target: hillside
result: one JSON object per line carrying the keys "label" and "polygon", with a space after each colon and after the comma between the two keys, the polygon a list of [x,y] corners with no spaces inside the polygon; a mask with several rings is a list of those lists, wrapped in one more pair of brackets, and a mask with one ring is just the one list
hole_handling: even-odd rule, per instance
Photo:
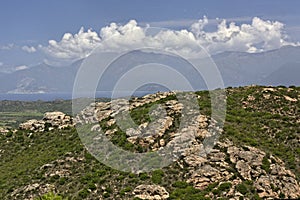
{"label": "hillside", "polygon": [[[0,139],[0,199],[215,199],[221,197],[225,199],[300,198],[300,192],[300,134],[300,87],[277,87],[247,86],[249,87],[227,88],[227,111],[224,129],[217,143],[208,155],[199,154],[201,144],[208,133],[211,109],[209,92],[205,91],[196,92],[201,115],[190,121],[198,125],[186,127],[182,133],[194,130],[197,134],[191,145],[185,148],[177,160],[170,165],[153,171],[132,173],[128,172],[122,172],[106,166],[93,157],[82,143],[75,128],[67,115],[56,113],[64,117],[57,117],[46,111],[61,111],[71,115],[71,101],[41,102],[24,102],[6,101],[0,103],[1,120]],[[156,134],[140,138],[128,126],[125,132],[116,123],[114,113],[108,109],[111,103],[100,101],[86,108],[80,115],[73,119],[77,124],[83,124],[96,118],[100,122],[91,128],[96,131],[100,126],[110,141],[126,151],[138,153],[156,151],[161,147],[165,147],[177,138],[176,133],[183,109],[173,92],[149,95],[145,97],[131,99],[131,105],[128,109],[140,132],[147,132],[151,122],[157,122],[156,127],[160,127]],[[147,113],[158,103],[167,111],[161,121]],[[18,128],[18,124],[32,118],[37,119],[32,123],[24,123]],[[96,108],[96,114],[94,117],[92,108]],[[91,134],[92,142],[97,139]],[[125,106],[118,109],[126,110]]]}

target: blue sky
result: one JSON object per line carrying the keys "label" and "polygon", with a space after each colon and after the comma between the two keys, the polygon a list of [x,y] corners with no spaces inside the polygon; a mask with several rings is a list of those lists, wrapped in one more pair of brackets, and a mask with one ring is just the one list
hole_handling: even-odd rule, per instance
{"label": "blue sky", "polygon": [[284,21],[288,24],[295,26],[300,17],[300,1],[294,0],[285,1],[267,0],[262,1],[230,0],[223,1],[219,0],[200,1],[198,0],[191,1],[173,0],[166,1],[156,0],[109,0],[105,1],[93,0],[53,0],[49,1],[33,0],[8,0],[0,2],[0,23],[5,31],[1,31],[0,36],[0,43],[3,44],[16,42],[37,41],[45,41],[49,39],[59,39],[64,32],[76,32],[82,26],[97,30],[111,22],[124,23],[131,19],[135,19],[139,22],[147,22],[168,21],[188,19],[196,20],[205,15],[211,18],[227,18],[250,17],[258,16],[263,18]]}
{"label": "blue sky", "polygon": [[[2,29],[0,32],[0,67],[6,65],[27,65],[37,63],[41,58],[43,53],[38,51],[33,54],[25,54],[19,47],[28,46],[47,45],[49,40],[54,40],[59,41],[66,32],[77,33],[80,27],[91,28],[98,32],[102,27],[107,26],[112,22],[123,24],[134,18],[140,24],[148,24],[156,26],[163,26],[174,29],[188,28],[194,22],[206,15],[209,19],[222,18],[234,21],[238,24],[244,21],[249,21],[254,17],[258,17],[265,20],[276,20],[285,24],[285,30],[291,38],[289,39],[295,41],[300,40],[300,14],[299,10],[300,6],[300,1],[294,0],[285,1],[275,0],[256,0],[252,1],[240,0],[217,0],[201,1],[197,0],[189,1],[170,0],[166,1],[158,0],[109,0],[105,1],[95,0],[53,0],[49,1],[33,0],[4,0],[0,2],[0,22]],[[9,45],[14,47],[9,50]]]}

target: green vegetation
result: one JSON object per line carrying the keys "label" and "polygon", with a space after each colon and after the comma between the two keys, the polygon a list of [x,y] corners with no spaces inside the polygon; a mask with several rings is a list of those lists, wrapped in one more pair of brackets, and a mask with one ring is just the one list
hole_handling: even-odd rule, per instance
{"label": "green vegetation", "polygon": [[205,195],[207,192],[204,191],[204,192],[191,186],[188,186],[184,188],[180,188],[173,190],[173,191],[170,195],[170,199],[179,200],[183,199],[188,200],[192,200],[197,199],[201,200],[208,199],[210,198],[206,198]]}
{"label": "green vegetation", "polygon": [[[206,195],[210,193],[216,198],[227,192],[232,188],[251,199],[257,199],[258,196],[251,181],[245,181],[235,186],[228,182],[211,184],[203,190],[197,189],[186,182],[187,178],[185,165],[182,169],[176,162],[168,167],[150,172],[137,174],[121,172],[113,169],[102,164],[89,154],[81,142],[75,129],[69,129],[32,133],[25,131],[10,132],[6,134],[0,134],[0,199],[23,199],[31,195],[40,200],[81,199],[95,199],[101,197],[108,199],[134,199],[132,192],[135,187],[141,184],[156,184],[165,187],[170,194],[170,199],[207,199]],[[262,162],[262,168],[269,174],[272,162],[272,156],[276,156],[283,160],[299,180],[300,174],[300,152],[299,135],[300,131],[299,122],[299,114],[300,102],[290,102],[283,97],[299,98],[300,87],[286,88],[277,88],[273,91],[263,91],[263,86],[233,88],[227,89],[227,109],[226,122],[224,126],[224,132],[220,139],[228,138],[237,145],[245,145],[254,146],[266,152]],[[40,119],[44,112],[58,110],[71,115],[71,101],[37,102],[1,101],[0,106],[0,126],[8,126],[17,127],[18,123],[34,118]],[[108,118],[99,123],[103,130],[118,129],[110,138],[113,143],[128,151],[145,152],[150,149],[129,143],[126,138],[126,134],[115,125],[108,127],[106,122],[111,119]],[[148,112],[155,103],[150,103],[133,110],[130,114],[136,123],[140,124],[151,120]],[[208,91],[198,91],[200,113],[208,115],[211,113],[210,104],[210,97]],[[180,121],[180,115],[174,117],[173,124],[167,132],[176,130]],[[163,103],[177,97],[171,96],[156,103]],[[46,194],[41,188],[49,187]],[[279,198],[285,198],[282,193]],[[232,172],[238,176],[236,170]],[[22,195],[16,197],[16,193]],[[33,187],[36,183],[39,186]],[[270,94],[270,98],[265,96]],[[164,138],[167,142],[169,138]]]}
{"label": "green vegetation", "polygon": [[229,191],[229,190],[232,186],[233,185],[229,182],[224,182],[226,183],[221,183],[217,189],[215,189],[212,191],[214,195],[219,195],[224,192],[225,192],[225,193]]}
{"label": "green vegetation", "polygon": [[151,179],[153,183],[157,184],[161,184],[162,183],[162,179],[164,175],[164,172],[161,170],[159,169],[154,171],[153,170]]}
{"label": "green vegetation", "polygon": [[269,159],[270,155],[268,154],[263,158],[262,163],[262,169],[263,169],[268,173],[270,173],[270,164]]}
{"label": "green vegetation", "polygon": [[236,190],[242,194],[244,195],[248,193],[248,190],[245,184],[240,184],[236,186]]}
{"label": "green vegetation", "polygon": [[[58,111],[64,112],[65,113],[69,115],[72,115],[72,101],[70,100],[66,100],[44,101],[15,101],[3,100],[5,101],[0,101],[0,126],[5,126],[18,127],[19,123],[23,122],[29,119],[41,119],[41,118],[45,112]],[[101,98],[95,100],[99,101],[107,101],[109,100],[105,98]]]}
{"label": "green vegetation", "polygon": [[[38,189],[33,189],[26,193],[25,191],[27,187],[36,183],[42,188],[48,184],[54,187],[56,192],[55,195],[49,193],[43,196],[37,198],[43,199],[48,198],[78,199],[87,198],[95,198],[102,194],[103,197],[116,199],[126,197],[133,197],[131,192],[137,185],[144,184],[162,184],[171,186],[174,180],[181,180],[182,173],[180,167],[176,165],[169,166],[172,170],[167,169],[152,171],[154,172],[135,174],[116,171],[102,164],[98,161],[86,151],[79,138],[75,129],[69,129],[65,130],[55,130],[47,132],[41,132],[33,133],[31,137],[28,131],[19,131],[13,134],[9,137],[2,135],[0,136],[1,148],[5,150],[5,157],[1,156],[0,165],[0,199],[12,199],[11,195],[17,188],[22,195],[29,194],[39,195],[41,191]],[[116,187],[119,194],[114,193]],[[66,175],[62,175],[65,171]],[[171,177],[169,173],[173,173]]]}
{"label": "green vegetation", "polygon": [[[287,166],[294,171],[299,178],[300,170],[295,166],[299,166],[299,152],[297,152],[299,145],[297,141],[298,136],[297,135],[300,131],[300,127],[297,122],[297,118],[299,118],[300,101],[296,102],[297,103],[286,100],[284,96],[288,96],[292,98],[298,98],[300,88],[295,86],[292,90],[287,88],[280,87],[274,88],[274,91],[269,91],[263,92],[264,87],[260,86],[255,87],[242,87],[227,90],[227,114],[223,137],[229,138],[237,144],[244,144],[256,147],[264,151],[277,156],[286,162]],[[265,168],[267,169],[268,167],[267,161],[264,159]],[[255,97],[251,100],[248,100],[250,97]],[[269,97],[265,95],[271,95]]]}
{"label": "green vegetation", "polygon": [[0,112],[0,126],[6,126],[13,127],[17,127],[18,125],[19,124],[27,120],[32,119],[39,119],[43,117],[43,113],[41,113],[37,111],[28,111],[26,112]]}
{"label": "green vegetation", "polygon": [[62,197],[51,192],[46,194],[45,194],[40,197],[39,197],[34,200],[63,200],[63,198]]}

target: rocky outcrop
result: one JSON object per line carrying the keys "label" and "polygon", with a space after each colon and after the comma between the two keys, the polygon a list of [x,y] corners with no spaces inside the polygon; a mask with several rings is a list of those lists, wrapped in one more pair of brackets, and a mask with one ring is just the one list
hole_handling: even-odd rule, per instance
{"label": "rocky outcrop", "polygon": [[[110,128],[116,125],[124,132],[126,133],[127,139],[130,143],[136,144],[150,149],[156,151],[167,145],[171,146],[174,150],[179,152],[179,154],[183,153],[186,149],[181,147],[183,145],[187,147],[190,143],[195,142],[195,138],[202,140],[205,136],[217,134],[218,130],[208,131],[209,119],[205,116],[195,111],[194,106],[187,103],[185,109],[183,103],[176,100],[167,100],[162,103],[153,105],[150,109],[150,114],[151,121],[137,125],[129,119],[130,117],[129,113],[136,108],[164,99],[175,94],[172,92],[165,92],[163,93],[159,93],[147,95],[141,98],[134,98],[130,101],[130,105],[126,99],[117,99],[110,102],[99,102],[90,104],[89,106],[82,110],[80,114],[76,116],[75,120],[77,125],[84,124],[94,124],[91,129],[93,131],[98,131],[102,128],[98,123],[106,119],[105,135],[110,135],[116,132],[116,128]],[[179,126],[178,121],[181,123],[181,127],[176,127],[177,131],[167,131],[175,125],[175,123],[177,117],[177,126]],[[183,99],[189,102],[190,98],[189,94],[186,94]],[[185,115],[185,121],[179,121],[180,116],[181,114]],[[188,144],[182,144],[189,140]],[[127,124],[124,127],[123,124]]]}
{"label": "rocky outcrop", "polygon": [[248,180],[247,184],[252,183],[252,186],[261,198],[279,198],[282,194],[287,198],[298,198],[300,195],[300,187],[295,175],[285,167],[283,161],[256,148],[248,146],[238,147],[229,141],[223,143],[219,142],[213,151],[205,157],[193,154],[187,155],[184,159],[185,163],[189,166],[190,172],[190,177],[187,182],[193,184],[195,188],[204,189],[211,184],[218,182],[218,183],[231,182],[232,186],[226,196],[238,198],[243,195],[239,193],[237,186]]}
{"label": "rocky outcrop", "polygon": [[73,127],[74,125],[73,121],[71,117],[61,112],[55,111],[57,112],[46,112],[44,115],[43,119],[41,120],[32,119],[20,124],[19,127],[20,129],[24,130],[28,130],[36,132],[41,132],[47,130],[45,129],[52,130],[55,128],[62,129],[68,127]]}
{"label": "rocky outcrop", "polygon": [[61,112],[46,112],[44,115],[43,120],[44,122],[49,123],[54,127],[63,128],[65,127],[73,124],[72,122],[72,118],[69,116]]}
{"label": "rocky outcrop", "polygon": [[[92,128],[93,131],[99,131],[100,127],[98,123],[103,120],[108,119],[107,124],[107,129],[105,133],[107,135],[111,135],[117,130],[109,128],[116,124],[116,121],[124,121],[132,125],[123,127],[121,123],[117,123],[117,124],[126,134],[129,142],[143,146],[151,147],[152,149],[156,150],[161,146],[158,144],[167,144],[162,139],[166,132],[172,125],[174,119],[169,115],[174,114],[179,114],[184,105],[174,100],[167,101],[163,107],[159,107],[152,109],[151,116],[151,123],[146,122],[137,126],[128,120],[129,116],[127,116],[129,112],[138,107],[158,101],[174,94],[174,92],[166,92],[162,93],[150,94],[140,98],[133,98],[129,105],[127,99],[116,99],[110,102],[99,102],[90,104],[89,106],[82,110],[80,114],[76,116],[74,120],[78,124],[95,124]],[[159,139],[161,143],[156,143]]]}
{"label": "rocky outcrop", "polygon": [[[32,200],[36,199],[36,195],[31,194],[29,193],[34,192],[38,192],[39,195],[45,194],[49,192],[53,192],[55,189],[55,185],[51,184],[47,184],[33,183],[20,188],[16,190],[12,193],[12,197],[15,199],[21,199]],[[26,194],[26,193],[30,195],[25,196],[21,194]]]}
{"label": "rocky outcrop", "polygon": [[29,120],[25,122],[20,124],[19,127],[20,129],[24,130],[39,131],[44,131],[45,127],[45,122],[42,120],[30,119],[32,120]]}
{"label": "rocky outcrop", "polygon": [[[300,197],[300,187],[295,175],[289,170],[279,158],[268,154],[257,148],[248,146],[238,146],[227,140],[223,142],[218,142],[215,147],[214,139],[204,142],[205,138],[212,138],[221,133],[214,120],[195,112],[187,106],[180,103],[176,100],[168,100],[160,103],[160,107],[150,110],[150,115],[151,121],[144,122],[138,125],[129,126],[125,129],[121,129],[126,135],[128,142],[146,147],[151,151],[158,151],[164,147],[172,147],[173,153],[177,155],[176,159],[180,158],[179,164],[183,168],[187,167],[188,173],[186,174],[187,182],[191,184],[196,188],[202,190],[213,184],[218,183],[219,187],[222,183],[230,182],[230,187],[227,192],[221,194],[225,197],[236,199],[245,196],[245,190],[250,193],[253,192],[261,198],[279,198],[283,196],[286,198],[296,198]],[[128,105],[126,99],[120,99],[105,103],[96,103],[92,104],[82,111],[76,118],[76,122],[80,124],[91,123],[96,123],[92,127],[93,131],[99,131],[101,127],[98,122],[105,121],[105,135],[110,135],[115,133],[122,124],[118,124],[118,118],[124,114],[144,105],[166,98],[174,93],[159,93],[141,98],[134,98]],[[134,191],[135,196],[142,199],[163,199],[163,194],[167,192],[156,186],[142,185],[137,187]],[[181,127],[176,127],[176,131],[171,131],[176,121],[184,111],[187,123]],[[250,94],[243,103],[244,107],[250,107],[258,99]],[[268,95],[275,91],[273,88],[264,88],[263,94]],[[215,199],[215,197],[212,191],[207,196]],[[271,96],[267,96],[263,98],[274,98]],[[293,100],[285,97],[286,100],[293,101]],[[158,191],[163,191],[162,195]]]}
{"label": "rocky outcrop", "polygon": [[157,185],[139,185],[134,189],[133,193],[137,198],[151,200],[164,200],[169,198],[169,194],[164,187]]}
{"label": "rocky outcrop", "polygon": [[[125,99],[115,99],[109,102],[100,102],[92,103],[81,111],[80,114],[75,117],[75,122],[79,124],[88,123],[96,123],[105,119],[109,117],[116,117],[120,114],[138,107],[144,106],[144,105],[158,101],[167,97],[176,94],[173,92],[163,92],[165,93],[158,92],[160,93],[146,95],[140,98],[133,98],[129,105],[127,100]],[[178,105],[176,109],[180,109],[180,105]]]}

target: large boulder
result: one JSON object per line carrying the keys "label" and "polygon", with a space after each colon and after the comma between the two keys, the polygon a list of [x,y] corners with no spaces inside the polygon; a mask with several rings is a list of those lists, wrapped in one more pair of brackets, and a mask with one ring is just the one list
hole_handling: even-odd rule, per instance
{"label": "large boulder", "polygon": [[56,112],[46,112],[44,115],[43,121],[47,122],[45,123],[49,123],[54,127],[63,128],[65,127],[73,124],[72,119],[71,117],[67,115],[62,112],[54,111]]}

